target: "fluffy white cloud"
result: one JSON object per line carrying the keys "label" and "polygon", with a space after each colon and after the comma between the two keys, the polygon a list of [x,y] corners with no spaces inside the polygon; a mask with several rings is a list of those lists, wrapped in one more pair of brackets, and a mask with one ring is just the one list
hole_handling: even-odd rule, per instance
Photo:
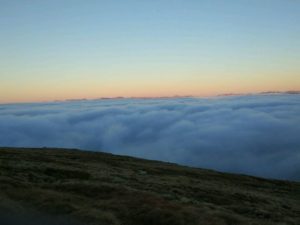
{"label": "fluffy white cloud", "polygon": [[64,147],[103,151],[152,159],[174,162],[187,165],[266,177],[300,180],[300,95],[286,95],[262,95],[213,98],[206,99],[202,98],[154,99],[149,100],[135,99],[111,100],[99,100],[71,102],[0,105],[0,146],[43,147]]}

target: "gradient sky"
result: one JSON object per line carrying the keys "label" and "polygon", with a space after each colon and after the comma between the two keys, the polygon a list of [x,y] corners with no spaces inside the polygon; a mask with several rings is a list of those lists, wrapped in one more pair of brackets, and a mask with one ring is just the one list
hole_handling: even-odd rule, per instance
{"label": "gradient sky", "polygon": [[122,96],[126,97],[188,95],[204,96],[223,93],[252,92],[275,90],[300,90],[300,1],[296,0],[143,0],[89,0],[73,1],[53,0],[49,1],[31,0],[0,0],[0,102],[12,102],[58,100],[73,98],[89,98]]}

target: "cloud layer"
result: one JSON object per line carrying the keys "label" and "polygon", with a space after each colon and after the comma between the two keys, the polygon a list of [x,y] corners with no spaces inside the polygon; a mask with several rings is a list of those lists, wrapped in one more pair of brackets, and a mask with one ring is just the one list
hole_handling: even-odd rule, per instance
{"label": "cloud layer", "polygon": [[237,96],[205,99],[201,98],[156,99],[144,100],[140,99],[100,100],[69,102],[0,105],[0,146],[35,147],[59,147],[78,148],[98,151],[99,150],[118,154],[129,155],[178,163],[193,166],[273,178],[300,180],[300,95],[284,95]]}

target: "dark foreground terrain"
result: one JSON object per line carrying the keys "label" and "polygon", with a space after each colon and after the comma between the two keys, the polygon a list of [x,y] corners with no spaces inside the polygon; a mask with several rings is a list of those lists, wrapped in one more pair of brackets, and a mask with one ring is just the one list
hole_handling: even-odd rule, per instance
{"label": "dark foreground terrain", "polygon": [[55,149],[24,149],[0,148],[0,225],[87,225],[91,224],[104,225],[197,225],[237,225],[241,224],[282,225],[300,225],[300,183],[265,179],[247,176],[222,173],[201,169],[190,168],[162,162],[145,160],[108,154],[73,150]]}

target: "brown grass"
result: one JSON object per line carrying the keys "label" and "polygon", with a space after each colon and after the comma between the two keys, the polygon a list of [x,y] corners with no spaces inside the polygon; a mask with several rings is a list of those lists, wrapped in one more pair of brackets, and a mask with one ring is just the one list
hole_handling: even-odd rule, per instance
{"label": "brown grass", "polygon": [[[300,184],[296,182],[270,180],[247,176],[222,173],[209,170],[198,169],[180,166],[173,164],[108,154],[83,151],[58,149],[24,149],[0,148],[0,221],[10,224],[50,224],[119,225],[235,225],[243,224],[248,225],[270,224],[279,225],[300,225]],[[15,220],[17,214],[19,219]]]}

